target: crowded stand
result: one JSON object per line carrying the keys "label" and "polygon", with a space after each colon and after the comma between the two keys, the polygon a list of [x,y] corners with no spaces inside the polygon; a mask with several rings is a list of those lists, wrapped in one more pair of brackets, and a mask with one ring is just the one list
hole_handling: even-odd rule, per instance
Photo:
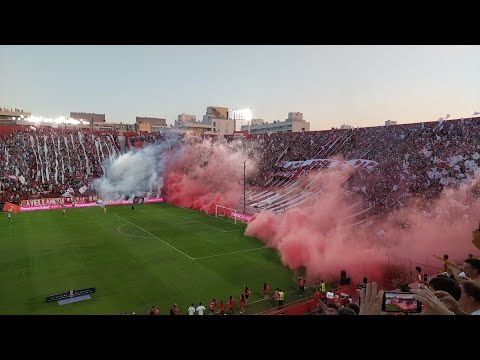
{"label": "crowded stand", "polygon": [[[251,193],[253,200],[249,205],[254,204],[261,208],[276,209],[276,204],[274,200],[263,206],[257,204],[268,198],[275,200],[274,193],[281,188],[290,187],[309,172],[324,167],[315,163],[304,167],[301,173],[288,169],[295,161],[305,161],[309,159],[330,159],[334,157],[341,157],[347,161],[357,159],[374,161],[376,165],[370,169],[359,167],[356,174],[348,179],[346,188],[347,192],[355,192],[363,197],[372,214],[384,213],[394,209],[402,208],[411,197],[421,197],[427,206],[441,193],[444,187],[457,187],[478,168],[478,162],[480,158],[480,145],[476,140],[480,134],[480,118],[455,120],[354,129],[334,129],[326,131],[264,135],[258,139],[263,155],[258,174],[252,181],[252,185],[264,185],[260,190]],[[471,196],[478,197],[480,189],[475,188]],[[265,188],[272,192],[265,196]],[[264,193],[262,197],[255,196]]]}
{"label": "crowded stand", "polygon": [[[248,207],[251,213],[264,209],[280,211],[299,205],[305,196],[305,190],[312,190],[299,185],[299,180],[309,173],[323,168],[330,163],[311,162],[298,171],[291,164],[314,159],[330,159],[338,157],[348,161],[359,159],[365,162],[369,159],[371,167],[358,167],[356,173],[346,181],[346,196],[354,193],[366,199],[363,211],[368,209],[368,217],[403,207],[410,197],[421,197],[427,206],[448,186],[456,187],[477,169],[480,156],[480,146],[476,140],[480,134],[480,118],[466,119],[377,127],[294,133],[280,133],[256,135],[241,140],[251,145],[261,154],[257,172],[247,180],[250,186]],[[11,131],[0,130],[0,155],[3,165],[0,171],[0,202],[11,201],[16,202],[30,197],[43,196],[51,197],[63,195],[70,189],[77,193],[83,187],[89,188],[92,179],[103,175],[102,161],[122,152],[116,133],[89,130],[55,129],[47,127],[6,127]],[[149,144],[164,142],[168,135],[163,133],[141,134],[131,132],[125,134],[126,151]],[[189,137],[178,134],[177,148],[185,144],[202,141],[203,137]],[[274,196],[280,189],[296,190],[276,201]],[[212,136],[213,141],[231,141],[232,139],[218,139]],[[473,191],[472,196],[478,197],[480,191]]]}
{"label": "crowded stand", "polygon": [[[352,129],[332,129],[327,131],[264,134],[239,139],[261,155],[258,159],[257,172],[248,179],[248,198],[247,209],[252,213],[267,209],[280,212],[299,205],[311,194],[319,194],[327,186],[322,183],[305,182],[306,175],[341,162],[351,164],[356,170],[344,181],[345,197],[356,194],[364,199],[355,221],[360,222],[405,207],[410,198],[421,198],[426,209],[446,187],[459,187],[478,169],[480,154],[480,118],[465,119]],[[18,203],[23,200],[44,197],[76,196],[92,193],[91,182],[105,173],[104,162],[124,152],[140,148],[148,144],[161,144],[169,137],[163,133],[141,134],[129,131],[120,136],[114,132],[43,127],[0,126],[0,203]],[[427,314],[480,314],[480,261],[470,257],[461,264],[448,264],[446,269],[429,268],[430,281],[420,279],[408,279],[408,274],[399,281],[397,290],[407,289],[414,294],[413,298],[423,304],[421,312]],[[365,283],[357,295],[356,284],[343,289],[333,285],[329,289],[310,286],[306,294],[315,305],[307,310],[314,314],[335,315],[380,314],[383,310],[378,299],[383,296],[383,291],[377,292],[377,284]],[[201,142],[204,138],[179,135],[174,147]],[[413,302],[395,298],[388,305],[411,309]],[[193,303],[188,314],[203,314],[206,309],[201,303],[196,308]],[[280,314],[285,313],[283,306],[276,298],[274,312]],[[242,296],[236,298],[241,313],[248,309],[248,295],[246,304],[240,306]],[[478,184],[470,193],[471,199],[477,199],[480,195]],[[211,313],[217,313],[217,303],[214,298],[208,307]],[[231,142],[233,138],[219,138],[212,136],[213,141]],[[270,298],[264,284],[262,295],[265,301]],[[217,302],[226,305],[230,311],[230,300],[224,299]],[[170,313],[175,316],[179,308],[175,303]],[[224,314],[225,309],[219,307],[218,313]],[[156,315],[159,311],[151,310],[149,314]],[[305,293],[304,283],[300,294]]]}
{"label": "crowded stand", "polygon": [[0,169],[0,203],[9,202],[17,203],[22,200],[41,197],[58,197],[69,193],[73,195],[84,194],[90,186],[92,179],[99,177],[103,174],[102,162],[121,153],[118,138],[114,133],[85,130],[57,129],[46,127],[32,127],[9,127],[8,131],[0,131],[0,158],[3,165]]}

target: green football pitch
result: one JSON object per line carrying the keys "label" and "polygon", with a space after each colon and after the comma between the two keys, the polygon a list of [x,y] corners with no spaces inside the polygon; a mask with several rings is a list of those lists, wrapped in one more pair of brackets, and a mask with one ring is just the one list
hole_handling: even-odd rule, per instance
{"label": "green football pitch", "polygon": [[[161,314],[167,315],[171,306],[177,302],[181,314],[186,314],[190,303],[208,305],[213,298],[226,304],[228,297],[233,294],[238,314],[238,299],[246,284],[252,292],[246,314],[252,314],[274,307],[273,301],[263,301],[262,285],[265,281],[270,285],[270,297],[276,287],[281,287],[286,293],[285,304],[298,298],[296,281],[293,272],[281,264],[278,253],[257,239],[243,236],[245,225],[164,203],[137,205],[133,211],[130,206],[110,206],[106,215],[100,207],[67,210],[64,216],[60,210],[38,211],[14,214],[10,222],[4,213],[0,218],[0,314],[121,314],[126,313],[146,314],[154,304]],[[97,288],[91,299],[62,306],[55,302],[46,303],[45,298],[50,295],[90,287]]]}

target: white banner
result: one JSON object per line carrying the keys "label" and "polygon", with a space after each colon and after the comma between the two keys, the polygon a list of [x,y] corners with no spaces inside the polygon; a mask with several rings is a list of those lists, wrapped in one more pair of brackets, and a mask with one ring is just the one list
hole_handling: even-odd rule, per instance
{"label": "white banner", "polygon": [[355,159],[341,162],[337,160],[331,159],[309,159],[311,160],[299,161],[286,161],[280,162],[276,164],[278,167],[282,167],[289,170],[294,170],[298,168],[308,167],[312,168],[322,168],[326,167],[331,168],[335,168],[337,165],[350,166],[357,168],[363,168],[368,170],[372,169],[379,164],[374,161],[362,159]]}

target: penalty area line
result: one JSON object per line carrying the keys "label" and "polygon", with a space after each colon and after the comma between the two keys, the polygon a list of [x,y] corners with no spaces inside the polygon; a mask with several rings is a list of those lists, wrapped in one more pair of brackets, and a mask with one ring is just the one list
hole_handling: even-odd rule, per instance
{"label": "penalty area line", "polygon": [[142,230],[153,237],[161,241],[173,249],[187,257],[192,260],[196,260],[180,250],[171,245],[165,241],[146,230],[122,217],[114,213],[114,215],[118,217],[136,227]]}

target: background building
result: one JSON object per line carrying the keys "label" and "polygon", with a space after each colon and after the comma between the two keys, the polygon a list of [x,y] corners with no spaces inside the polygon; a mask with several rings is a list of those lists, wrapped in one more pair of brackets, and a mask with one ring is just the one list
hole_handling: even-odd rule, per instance
{"label": "background building", "polygon": [[385,126],[393,125],[397,125],[397,122],[396,121],[388,120],[386,121],[385,122]]}
{"label": "background building", "polygon": [[145,132],[157,132],[167,127],[166,120],[166,119],[159,118],[145,117],[136,117],[135,127],[136,131]]}
{"label": "background building", "polygon": [[297,112],[288,112],[288,118],[284,121],[279,121],[275,120],[271,123],[262,121],[261,119],[253,119],[250,125],[246,125],[241,127],[241,131],[249,131],[250,134],[259,134],[273,132],[299,132],[310,131],[310,123],[305,121],[303,118],[303,113]]}
{"label": "background building", "polygon": [[0,125],[13,125],[17,123],[17,121],[23,120],[23,119],[31,116],[31,113],[18,109],[14,109],[0,108]]}
{"label": "background building", "polygon": [[235,121],[228,118],[229,114],[229,109],[225,107],[209,106],[207,109],[206,114],[202,117],[202,121],[197,121],[195,115],[188,115],[184,114],[178,115],[178,118],[171,130],[175,132],[187,132],[195,134],[233,135],[235,128]]}
{"label": "background building", "polygon": [[179,114],[176,123],[181,122],[196,122],[196,117],[195,115]]}
{"label": "background building", "polygon": [[212,106],[208,106],[210,107],[207,107],[207,111],[206,116],[218,119],[228,119],[229,117],[229,109],[225,107]]}
{"label": "background building", "polygon": [[105,114],[88,113],[82,112],[70,112],[70,118],[77,120],[82,120],[87,121],[91,124],[98,123],[102,123],[106,122],[105,115]]}

